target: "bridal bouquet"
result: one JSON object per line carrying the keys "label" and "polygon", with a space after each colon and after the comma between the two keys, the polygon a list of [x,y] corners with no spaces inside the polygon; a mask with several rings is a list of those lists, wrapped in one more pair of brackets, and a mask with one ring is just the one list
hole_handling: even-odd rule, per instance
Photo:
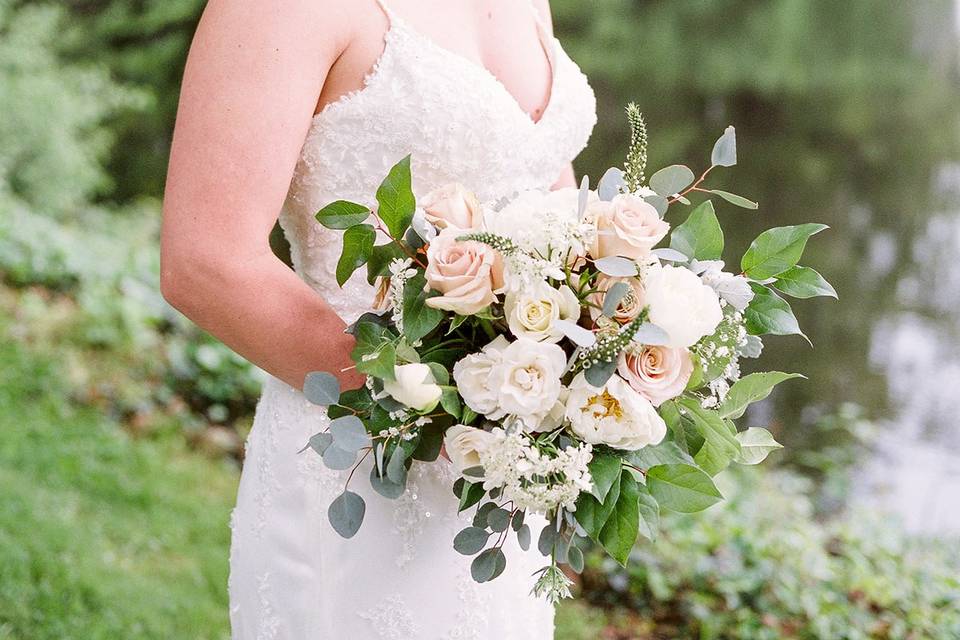
{"label": "bridal bouquet", "polygon": [[[370,484],[387,499],[401,496],[412,461],[435,461],[443,448],[460,477],[451,488],[462,510],[475,509],[471,523],[450,542],[459,553],[472,556],[471,574],[479,583],[496,578],[506,566],[503,544],[513,534],[525,550],[534,542],[547,559],[532,591],[553,601],[569,595],[570,582],[559,564],[581,571],[584,557],[575,539],[587,536],[623,565],[639,536],[654,540],[661,509],[696,513],[723,499],[712,478],[732,463],[757,464],[779,445],[765,428],[738,429],[734,421],[779,383],[799,375],[771,371],[740,376],[739,359],[760,356],[763,334],[802,334],[783,294],[799,298],[836,294],[818,272],[798,264],[808,238],[826,228],[819,223],[775,228],[758,235],[743,256],[737,273],[723,270],[724,237],[710,196],[750,210],[758,205],[738,195],[705,186],[714,169],[736,164],[735,132],[729,127],[713,148],[711,166],[698,177],[686,166],[672,165],[645,178],[647,130],[635,106],[627,107],[632,143],[623,169],[610,169],[593,190],[585,178],[580,188],[528,192],[483,204],[463,185],[447,185],[416,201],[412,192],[409,156],[394,166],[376,193],[377,212],[355,202],[335,201],[317,213],[319,224],[345,232],[336,275],[341,285],[362,265],[378,292],[372,308],[347,329],[357,340],[351,357],[368,382],[363,388],[341,392],[336,377],[319,371],[307,375],[303,392],[310,401],[328,407],[330,425],[307,444],[333,470],[355,470],[371,456]],[[366,508],[362,497],[347,487],[329,506],[329,520],[340,536],[351,537],[360,528]],[[548,524],[532,533],[527,514],[544,514]],[[680,224],[674,223],[679,207],[693,207]]]}

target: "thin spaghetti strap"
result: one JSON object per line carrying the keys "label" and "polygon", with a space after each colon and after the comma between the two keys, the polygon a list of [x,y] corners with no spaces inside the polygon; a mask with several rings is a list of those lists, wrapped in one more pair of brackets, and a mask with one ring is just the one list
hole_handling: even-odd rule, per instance
{"label": "thin spaghetti strap", "polygon": [[375,0],[377,4],[385,15],[390,25],[393,23],[395,16],[391,9],[387,5],[385,0]]}

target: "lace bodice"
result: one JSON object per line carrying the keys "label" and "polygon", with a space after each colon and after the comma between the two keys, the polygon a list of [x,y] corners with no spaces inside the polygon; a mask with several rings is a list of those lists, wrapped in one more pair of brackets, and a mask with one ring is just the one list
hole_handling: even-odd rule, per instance
{"label": "lace bodice", "polygon": [[456,180],[476,192],[482,200],[496,199],[524,189],[548,188],[586,144],[596,120],[595,97],[580,69],[565,53],[556,38],[550,37],[552,80],[549,100],[539,121],[532,120],[506,88],[487,68],[439,46],[384,6],[390,22],[381,56],[364,80],[362,88],[331,103],[313,118],[280,219],[297,273],[349,321],[367,309],[373,296],[361,270],[341,289],[333,277],[341,246],[340,232],[323,229],[313,217],[320,208],[340,198],[373,206],[375,189],[392,165],[410,153],[415,194],[419,196],[436,187]]}

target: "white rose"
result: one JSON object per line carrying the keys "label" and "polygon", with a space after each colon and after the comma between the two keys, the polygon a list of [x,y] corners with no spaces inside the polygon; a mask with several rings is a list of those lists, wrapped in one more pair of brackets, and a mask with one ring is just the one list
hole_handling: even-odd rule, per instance
{"label": "white rose", "polygon": [[586,442],[592,444],[602,444],[621,450],[635,450],[660,443],[666,434],[666,424],[649,401],[630,387],[626,382],[616,375],[612,376],[603,388],[599,389],[589,384],[581,372],[572,382],[566,404],[566,417],[569,421],[571,430]]}
{"label": "white rose", "polygon": [[455,364],[453,370],[453,376],[459,392],[467,406],[480,415],[489,416],[498,410],[496,390],[489,387],[488,383],[492,367],[501,361],[501,353],[509,344],[508,340],[501,335],[487,345],[479,352],[467,355]]}
{"label": "white rose", "polygon": [[690,347],[707,335],[711,335],[722,319],[722,312],[717,294],[713,289],[707,286],[692,272],[685,268],[666,265],[649,269],[644,278],[644,286],[649,320],[667,332],[670,340],[668,346],[677,347]]}
{"label": "white rose", "polygon": [[558,342],[564,335],[554,327],[554,321],[561,319],[576,322],[580,314],[579,299],[566,284],[556,289],[545,284],[538,287],[508,293],[505,298],[504,313],[511,331],[516,337],[524,337],[537,341]]}
{"label": "white rose", "polygon": [[474,467],[481,466],[480,453],[492,444],[494,437],[491,433],[478,428],[458,424],[449,428],[444,437],[444,444],[446,452],[456,472],[461,475],[464,470]]}
{"label": "white rose", "polygon": [[434,408],[439,401],[442,391],[436,383],[430,368],[426,364],[416,363],[394,366],[395,380],[384,380],[384,391],[400,403],[416,411],[428,411]]}

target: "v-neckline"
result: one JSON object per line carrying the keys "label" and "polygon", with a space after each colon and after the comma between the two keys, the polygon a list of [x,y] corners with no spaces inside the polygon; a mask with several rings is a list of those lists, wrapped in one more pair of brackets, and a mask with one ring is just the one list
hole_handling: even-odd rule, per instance
{"label": "v-neckline", "polygon": [[557,86],[558,70],[558,54],[557,38],[549,36],[549,47],[547,41],[547,36],[538,20],[535,24],[540,44],[547,58],[547,62],[550,68],[550,88],[546,103],[542,108],[537,120],[524,108],[516,97],[496,74],[479,61],[474,60],[441,45],[392,11],[388,11],[389,24],[385,36],[387,43],[384,47],[389,46],[389,34],[398,27],[406,29],[409,33],[423,41],[425,45],[432,48],[442,54],[458,60],[487,78],[509,99],[519,113],[523,115],[530,125],[536,127],[542,123],[553,105]]}

